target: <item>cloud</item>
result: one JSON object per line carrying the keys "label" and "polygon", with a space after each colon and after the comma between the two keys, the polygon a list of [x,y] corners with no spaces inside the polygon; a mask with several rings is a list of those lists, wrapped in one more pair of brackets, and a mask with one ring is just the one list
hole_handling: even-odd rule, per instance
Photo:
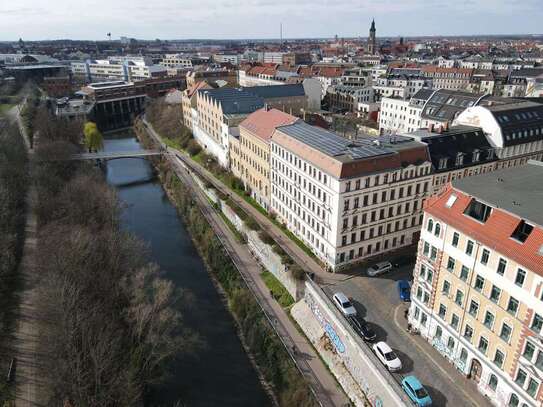
{"label": "cloud", "polygon": [[540,24],[543,19],[543,8],[540,0],[344,0],[155,0],[133,0],[123,3],[106,0],[85,0],[77,2],[70,0],[18,0],[16,4],[0,6],[0,32],[1,40],[16,39],[20,37],[29,39],[54,38],[94,39],[104,38],[102,33],[110,31],[117,37],[124,35],[139,38],[260,38],[277,37],[279,23],[283,21],[285,36],[298,37],[330,37],[337,33],[341,36],[366,36],[370,21],[374,16],[377,24],[378,35],[428,35],[534,33],[543,31]]}

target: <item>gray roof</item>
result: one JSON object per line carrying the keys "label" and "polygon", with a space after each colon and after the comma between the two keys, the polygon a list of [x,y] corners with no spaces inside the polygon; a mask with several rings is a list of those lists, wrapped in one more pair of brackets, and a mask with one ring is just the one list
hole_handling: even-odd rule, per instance
{"label": "gray roof", "polygon": [[478,104],[483,95],[459,91],[447,90],[441,89],[434,92],[427,102],[422,112],[422,118],[436,120],[444,122],[454,120],[458,114],[467,108]]}
{"label": "gray roof", "polygon": [[222,105],[223,114],[242,114],[251,113],[265,106],[263,98],[242,88],[223,88],[225,87],[217,89],[204,89],[198,90],[198,93],[202,95],[206,95]]}
{"label": "gray roof", "polygon": [[489,106],[488,110],[492,113],[502,130],[504,145],[509,146],[543,140],[543,104],[525,100],[526,101],[517,100],[509,104],[505,104]]}
{"label": "gray roof", "polygon": [[274,98],[293,97],[300,96],[305,96],[305,92],[303,84],[286,84],[284,85],[258,86],[252,87],[247,87],[243,88],[244,90],[252,93],[260,97],[265,99]]}
{"label": "gray roof", "polygon": [[371,139],[367,138],[363,139],[351,140],[346,139],[334,133],[319,127],[312,126],[302,121],[298,121],[290,125],[277,127],[281,132],[329,156],[340,160],[343,155],[349,160],[361,159],[388,154],[392,154],[394,150],[384,147],[378,143],[376,143],[377,139]]}
{"label": "gray roof", "polygon": [[454,187],[474,197],[491,206],[502,209],[523,219],[530,221],[543,227],[543,212],[541,208],[541,202],[543,202],[543,162],[532,160],[525,165],[518,167],[499,170],[484,174],[464,178],[451,182]]}

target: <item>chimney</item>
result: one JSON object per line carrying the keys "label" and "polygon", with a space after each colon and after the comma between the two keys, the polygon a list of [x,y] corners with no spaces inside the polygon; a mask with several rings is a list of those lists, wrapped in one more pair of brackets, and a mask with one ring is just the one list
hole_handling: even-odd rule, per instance
{"label": "chimney", "polygon": [[264,109],[265,111],[269,111],[270,109],[269,105],[267,104],[269,103],[265,103],[264,105]]}

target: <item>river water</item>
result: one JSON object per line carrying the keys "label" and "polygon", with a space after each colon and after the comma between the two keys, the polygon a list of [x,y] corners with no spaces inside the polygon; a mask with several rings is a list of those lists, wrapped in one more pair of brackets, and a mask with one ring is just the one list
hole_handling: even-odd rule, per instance
{"label": "river water", "polygon": [[[173,406],[179,400],[180,406],[195,407],[228,406],[270,406],[271,402],[262,387],[255,371],[238,338],[234,321],[217,291],[185,228],[159,182],[154,176],[153,168],[145,159],[120,159],[107,162],[107,182],[117,188],[119,197],[125,206],[122,216],[122,224],[125,229],[134,233],[149,245],[151,261],[157,263],[166,276],[178,287],[189,291],[193,300],[180,306],[186,325],[198,334],[204,344],[204,348],[173,362],[172,374],[168,382],[154,391],[146,404],[150,406]],[[128,134],[109,138],[104,141],[104,151],[131,151],[141,149],[136,139]]]}

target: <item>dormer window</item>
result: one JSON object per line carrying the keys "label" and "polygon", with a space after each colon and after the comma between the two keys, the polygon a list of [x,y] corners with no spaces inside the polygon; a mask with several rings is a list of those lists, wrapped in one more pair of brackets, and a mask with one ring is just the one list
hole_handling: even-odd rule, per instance
{"label": "dormer window", "polygon": [[492,211],[492,207],[489,206],[473,198],[470,203],[464,212],[465,215],[467,215],[480,222],[486,222],[490,215]]}
{"label": "dormer window", "polygon": [[522,243],[524,243],[532,231],[533,230],[533,226],[527,223],[523,220],[518,224],[518,226],[517,227],[511,236],[514,239]]}
{"label": "dormer window", "polygon": [[464,158],[464,154],[462,153],[458,153],[456,157],[456,165],[459,166],[463,165]]}
{"label": "dormer window", "polygon": [[439,163],[438,165],[439,169],[445,169],[447,166],[448,157],[444,157],[439,159]]}
{"label": "dormer window", "polygon": [[473,155],[472,160],[474,163],[479,161],[480,157],[480,150],[477,149],[473,151]]}

